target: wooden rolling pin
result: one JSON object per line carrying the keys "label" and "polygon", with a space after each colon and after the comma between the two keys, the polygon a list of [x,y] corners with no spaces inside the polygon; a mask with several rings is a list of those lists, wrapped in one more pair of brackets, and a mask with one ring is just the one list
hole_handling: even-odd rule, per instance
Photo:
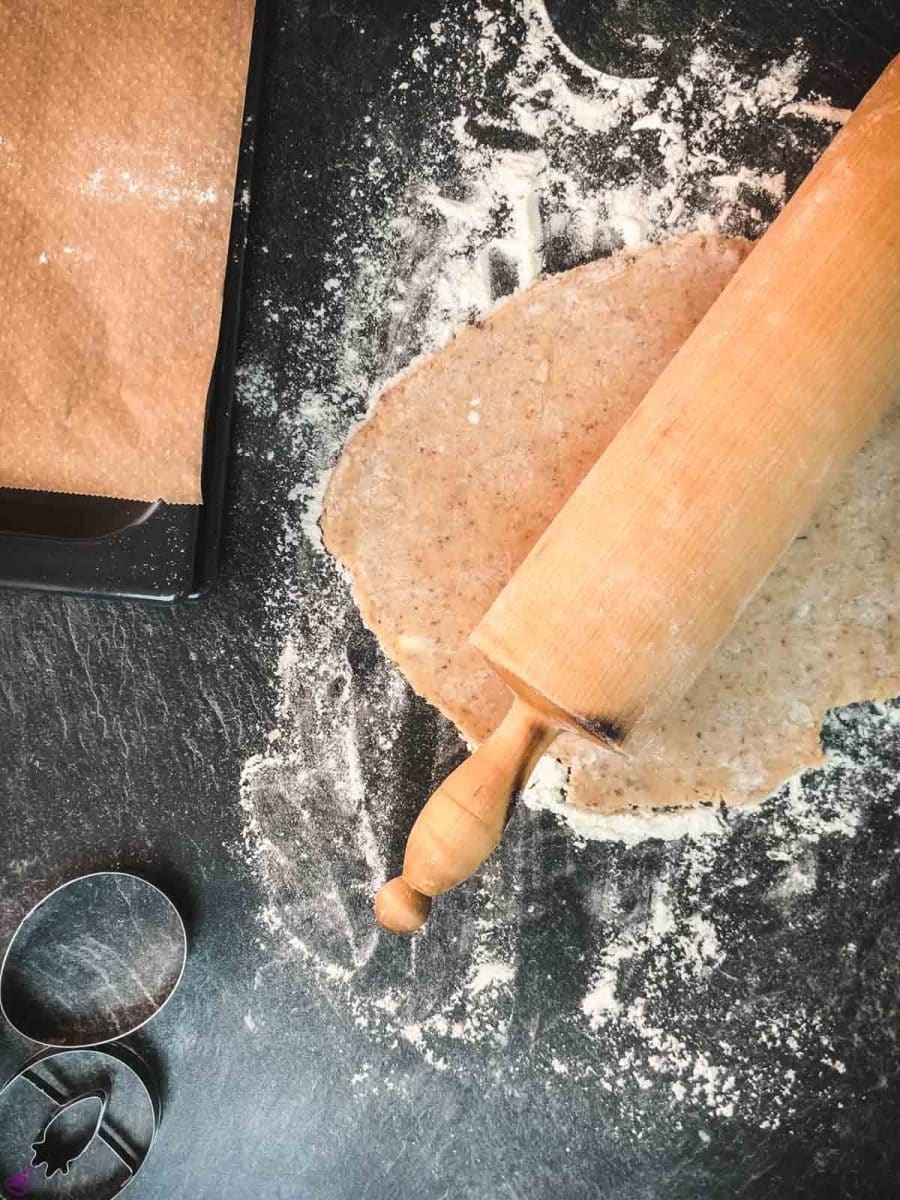
{"label": "wooden rolling pin", "polygon": [[559,730],[574,730],[617,751],[634,749],[689,687],[765,576],[808,519],[830,481],[867,438],[894,396],[900,379],[900,56],[893,61],[708,313],[524,561],[471,636],[473,642],[514,692],[512,709],[494,734],[438,788],[421,813],[408,840],[402,876],[384,885],[376,900],[376,917],[388,930],[413,931],[426,920],[433,897],[464,881],[498,845],[510,806]]}

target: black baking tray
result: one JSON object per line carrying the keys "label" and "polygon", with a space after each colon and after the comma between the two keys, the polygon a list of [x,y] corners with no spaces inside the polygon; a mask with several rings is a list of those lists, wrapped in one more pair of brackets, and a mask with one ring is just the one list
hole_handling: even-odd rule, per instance
{"label": "black baking tray", "polygon": [[267,0],[257,0],[252,40],[218,345],[208,393],[203,453],[201,505],[174,505],[0,488],[0,586],[170,603],[198,599],[213,585],[218,571],[235,381],[235,369],[249,213],[268,6]]}

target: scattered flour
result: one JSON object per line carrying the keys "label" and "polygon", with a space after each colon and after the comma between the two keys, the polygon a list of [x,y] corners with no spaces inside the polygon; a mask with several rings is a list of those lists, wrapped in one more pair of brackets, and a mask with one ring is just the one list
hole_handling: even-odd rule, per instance
{"label": "scattered flour", "polygon": [[[372,923],[371,898],[397,860],[398,836],[433,782],[452,764],[459,748],[442,722],[432,722],[431,770],[406,752],[401,735],[415,704],[404,682],[361,631],[346,578],[323,551],[318,524],[328,473],[349,431],[384,381],[507,293],[547,271],[694,228],[760,233],[843,117],[823,100],[802,95],[803,47],[756,73],[730,56],[708,33],[670,74],[623,80],[583,63],[559,40],[541,0],[519,0],[510,7],[480,6],[472,19],[450,12],[412,46],[396,92],[407,96],[420,76],[433,82],[442,101],[411,160],[374,130],[335,225],[320,305],[308,313],[273,297],[268,311],[298,344],[296,386],[289,396],[276,395],[264,371],[250,363],[241,372],[241,401],[272,426],[274,444],[295,475],[283,541],[302,581],[315,564],[316,594],[289,585],[279,602],[288,628],[278,667],[278,732],[243,770],[244,854],[257,872],[268,901],[260,919],[269,964],[256,979],[264,989],[269,971],[294,971],[384,1048],[408,1047],[436,1070],[466,1069],[474,1053],[506,1054],[504,1070],[519,1069],[508,1047],[528,1045],[521,1070],[546,1073],[547,1086],[603,1088],[622,1120],[638,1127],[649,1096],[662,1096],[677,1129],[681,1105],[774,1127],[789,1119],[803,1076],[805,1095],[839,1071],[826,1011],[779,965],[815,939],[815,912],[803,898],[833,884],[815,869],[820,850],[851,844],[862,818],[823,772],[795,780],[754,814],[713,808],[611,817],[573,810],[565,802],[565,775],[551,759],[542,762],[502,851],[433,918],[428,932],[409,942],[380,935]],[[724,917],[757,882],[794,914],[770,953],[777,987],[759,987],[750,951],[766,917],[751,908],[737,934]],[[861,771],[851,747],[897,735],[897,709],[873,704],[838,723],[855,730],[833,771]],[[552,936],[559,973],[539,981],[546,1015],[539,1031],[518,1028],[517,989],[534,983],[535,941]],[[577,929],[544,933],[541,897],[560,887],[584,919]],[[742,847],[760,845],[772,877],[753,879]],[[362,1101],[376,1085],[367,1068],[353,1078]]]}
{"label": "scattered flour", "polygon": [[[136,197],[143,203],[166,209],[185,206],[203,207],[217,203],[219,199],[217,189],[201,181],[201,177],[187,173],[179,163],[162,162],[157,166],[139,172],[124,166],[120,168],[105,166],[94,170],[79,186],[82,193],[108,203],[120,203]],[[117,155],[113,146],[105,146],[96,150],[98,158],[109,154],[114,162]],[[127,150],[122,149],[120,159],[123,163],[129,161]]]}
{"label": "scattered flour", "polygon": [[515,970],[513,966],[503,961],[499,962],[483,962],[476,967],[467,984],[468,992],[474,996],[488,989],[496,988],[513,982],[515,978]]}
{"label": "scattered flour", "polygon": [[576,807],[566,803],[567,769],[550,756],[546,756],[539,763],[523,796],[525,806],[534,811],[546,810],[560,817],[574,834],[580,838],[616,841],[629,846],[639,843],[650,837],[665,841],[723,833],[727,828],[727,811],[713,806],[656,810],[644,808],[611,814]]}

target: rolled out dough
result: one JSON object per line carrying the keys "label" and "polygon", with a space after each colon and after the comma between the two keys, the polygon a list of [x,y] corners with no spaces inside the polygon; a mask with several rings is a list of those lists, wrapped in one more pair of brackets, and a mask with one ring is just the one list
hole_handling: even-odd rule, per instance
{"label": "rolled out dough", "polygon": [[[434,355],[419,361],[384,390],[368,420],[350,439],[328,488],[323,526],[326,544],[351,572],[362,617],[416,690],[453,720],[467,739],[481,742],[509,708],[510,696],[466,638],[526,553],[734,273],[751,246],[740,240],[693,235],[632,255],[621,255],[543,280],[499,305]],[[558,740],[553,752],[571,767],[570,802],[610,812],[632,805],[681,805],[720,799],[737,804],[761,799],[794,771],[822,760],[818,728],[827,708],[857,699],[886,697],[900,691],[897,618],[900,584],[900,412],[895,408],[754,599],[713,661],[640,758],[625,760],[568,733]]]}

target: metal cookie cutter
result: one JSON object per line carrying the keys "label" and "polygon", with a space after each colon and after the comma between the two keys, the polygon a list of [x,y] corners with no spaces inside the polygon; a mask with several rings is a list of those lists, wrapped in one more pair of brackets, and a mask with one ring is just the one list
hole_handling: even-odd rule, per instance
{"label": "metal cookie cutter", "polygon": [[141,877],[121,872],[97,872],[71,881],[54,890],[26,915],[10,942],[0,966],[0,1013],[21,1035],[48,1048],[27,1063],[0,1090],[0,1195],[41,1197],[52,1176],[67,1175],[66,1194],[79,1195],[82,1179],[92,1200],[119,1195],[143,1166],[159,1127],[162,1112],[158,1090],[148,1065],[128,1046],[113,1043],[141,1028],[169,1002],[183,976],[187,953],[187,930],[176,908],[164,893]]}
{"label": "metal cookie cutter", "polygon": [[22,1036],[45,1046],[68,1048],[99,1046],[134,1033],[163,1008],[179,985],[186,964],[187,938],[184,924],[172,901],[154,885],[133,874],[106,871],[89,874],[61,885],[37,904],[20,923],[0,966],[0,1013]]}
{"label": "metal cookie cutter", "polygon": [[[36,1167],[43,1165],[48,1179],[58,1172],[68,1174],[70,1165],[86,1151],[101,1128],[109,1100],[109,1091],[98,1087],[59,1104],[45,1125],[37,1141],[33,1143],[32,1165]],[[68,1138],[61,1128],[63,1115],[79,1105],[88,1104],[94,1100],[99,1107],[92,1124],[81,1130],[75,1139]]]}
{"label": "metal cookie cutter", "polygon": [[[159,1129],[162,1109],[154,1080],[144,1060],[124,1044],[98,1048],[75,1050],[45,1050],[31,1059],[0,1088],[0,1111],[3,1127],[0,1142],[0,1195],[15,1197],[54,1195],[53,1178],[57,1172],[68,1174],[73,1164],[85,1164],[81,1194],[91,1196],[92,1200],[111,1200],[130,1186],[149,1154]],[[31,1159],[24,1165],[14,1157],[27,1142],[36,1119],[41,1133],[31,1145]],[[80,1118],[63,1130],[67,1117],[79,1113]],[[94,1109],[85,1125],[83,1109]]]}

